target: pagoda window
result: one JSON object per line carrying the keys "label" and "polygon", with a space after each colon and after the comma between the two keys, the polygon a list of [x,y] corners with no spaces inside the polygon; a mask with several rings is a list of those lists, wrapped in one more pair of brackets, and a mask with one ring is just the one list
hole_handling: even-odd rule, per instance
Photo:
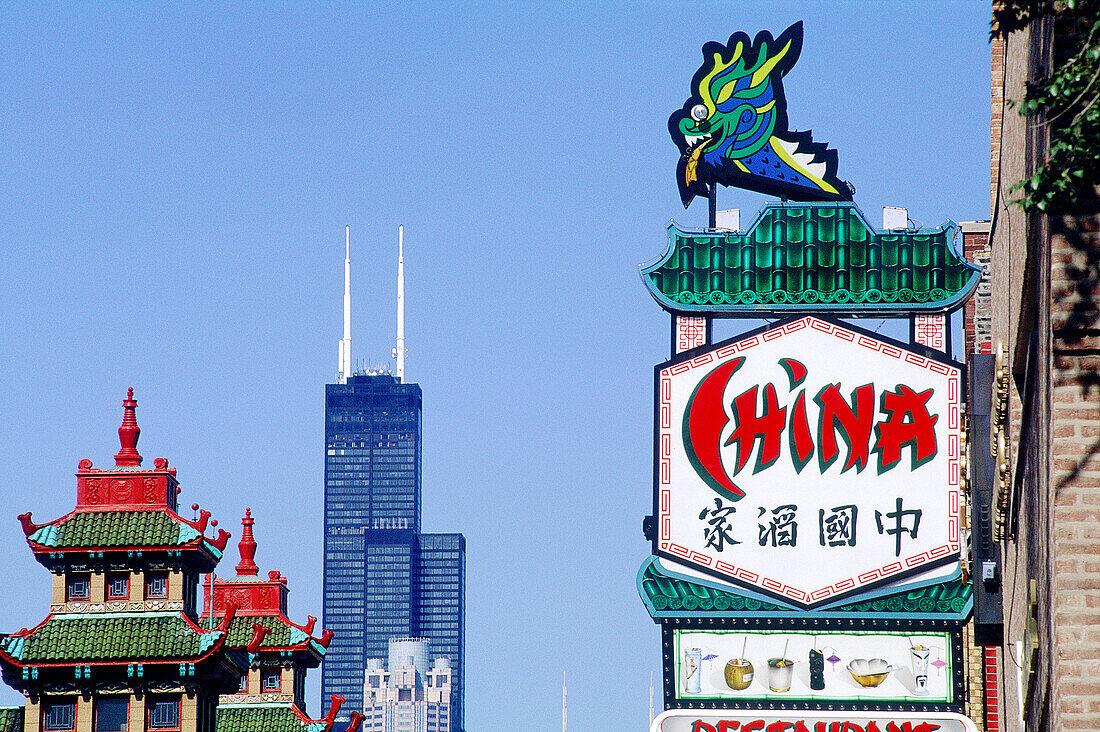
{"label": "pagoda window", "polygon": [[151,698],[148,707],[148,729],[163,730],[180,730],[180,700],[177,696],[173,698]]}
{"label": "pagoda window", "polygon": [[127,732],[128,726],[129,697],[101,697],[96,700],[95,707],[95,732]]}
{"label": "pagoda window", "polygon": [[109,600],[127,600],[129,596],[129,576],[125,574],[110,574],[108,577],[108,583],[107,588]]}
{"label": "pagoda window", "polygon": [[88,600],[90,596],[90,579],[89,575],[83,574],[75,574],[69,576],[67,580],[66,591],[66,598],[69,601],[82,600]]}
{"label": "pagoda window", "polygon": [[76,705],[75,699],[50,700],[43,704],[42,719],[42,728],[48,732],[68,732],[75,729]]}
{"label": "pagoda window", "polygon": [[167,598],[168,594],[168,578],[167,573],[159,572],[151,572],[146,575],[146,597],[155,599],[158,598]]}
{"label": "pagoda window", "polygon": [[262,677],[262,690],[265,691],[279,690],[281,687],[281,675],[279,669],[264,669]]}

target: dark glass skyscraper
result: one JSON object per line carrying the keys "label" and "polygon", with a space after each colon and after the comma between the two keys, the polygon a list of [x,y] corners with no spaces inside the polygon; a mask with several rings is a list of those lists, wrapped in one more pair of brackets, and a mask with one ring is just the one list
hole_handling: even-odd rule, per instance
{"label": "dark glass skyscraper", "polygon": [[463,729],[465,538],[460,534],[420,534],[422,393],[419,385],[403,383],[390,374],[349,376],[346,383],[326,384],[325,533],[324,576],[324,626],[336,632],[322,668],[322,702],[334,693],[345,697],[348,712],[363,707],[363,674],[368,658],[387,659],[389,638],[420,637],[430,640],[432,656],[447,656],[452,670],[452,718],[455,732]]}

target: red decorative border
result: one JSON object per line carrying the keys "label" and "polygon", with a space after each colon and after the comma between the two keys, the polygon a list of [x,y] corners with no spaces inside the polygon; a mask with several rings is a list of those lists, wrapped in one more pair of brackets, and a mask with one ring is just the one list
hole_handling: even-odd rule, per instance
{"label": "red decorative border", "polygon": [[986,732],[999,732],[1000,728],[997,647],[987,646],[983,648],[983,679],[985,710]]}
{"label": "red decorative border", "polygon": [[[895,575],[959,552],[960,500],[959,486],[960,418],[959,411],[960,375],[957,369],[811,316],[798,320],[669,367],[660,372],[658,403],[660,416],[659,495],[659,549],[694,564],[714,570],[731,578],[743,581],[804,604],[818,603],[857,589],[880,583]],[[890,564],[826,586],[806,591],[703,554],[670,540],[671,524],[671,377],[711,364],[735,353],[743,353],[761,344],[801,330],[807,327],[859,346],[948,377],[948,485],[953,489],[948,492],[948,542],[925,552],[898,559]]]}
{"label": "red decorative border", "polygon": [[676,354],[698,347],[706,345],[706,321],[705,317],[681,316],[675,316],[676,340]]}
{"label": "red decorative border", "polygon": [[914,339],[917,343],[941,352],[946,352],[946,317],[941,314],[927,314],[925,315],[917,315],[914,322]]}

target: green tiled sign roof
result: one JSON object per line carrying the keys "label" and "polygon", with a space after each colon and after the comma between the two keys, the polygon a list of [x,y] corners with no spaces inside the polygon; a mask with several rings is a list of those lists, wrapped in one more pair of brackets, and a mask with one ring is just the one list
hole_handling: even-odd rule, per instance
{"label": "green tiled sign roof", "polygon": [[199,533],[191,526],[178,520],[161,510],[132,510],[127,511],[77,512],[56,522],[41,527],[28,537],[30,541],[45,546],[58,549],[103,548],[116,547],[174,547],[185,544],[199,537]]}
{"label": "green tiled sign roof", "polygon": [[[753,595],[723,590],[667,574],[659,569],[651,557],[643,567],[638,576],[639,589],[646,606],[654,616],[693,617],[712,615],[753,615],[759,613],[792,612],[789,608],[770,602]],[[965,617],[971,606],[971,586],[958,580],[949,580],[942,583],[880,595],[870,598],[858,598],[845,604],[825,608],[822,612],[840,614],[850,617],[864,615],[878,617],[911,617],[918,614],[942,616],[946,619]],[[799,615],[823,613],[799,611]]]}
{"label": "green tiled sign roof", "polygon": [[27,665],[56,662],[78,664],[115,661],[154,662],[158,660],[194,660],[204,655],[223,636],[220,631],[197,632],[179,613],[161,614],[128,614],[63,615],[51,617],[44,625],[25,637],[0,636],[0,650]]}
{"label": "green tiled sign roof", "polygon": [[[235,706],[219,705],[217,712],[217,728],[219,732],[308,732],[312,725],[301,720],[289,705],[265,706],[251,704],[249,705]],[[324,724],[318,725],[323,728]]]}
{"label": "green tiled sign roof", "polygon": [[869,314],[917,311],[947,311],[961,306],[976,289],[982,269],[960,258],[952,245],[957,226],[949,223],[937,229],[880,232],[873,229],[855,206],[848,203],[823,204],[768,204],[746,232],[686,232],[670,224],[668,249],[660,261],[640,270],[646,287],[662,307],[672,312],[721,313],[789,311],[850,311]]}

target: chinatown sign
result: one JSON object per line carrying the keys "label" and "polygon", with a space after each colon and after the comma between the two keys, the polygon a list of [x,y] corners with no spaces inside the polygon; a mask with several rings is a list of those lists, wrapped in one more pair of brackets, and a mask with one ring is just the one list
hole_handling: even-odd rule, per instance
{"label": "chinatown sign", "polygon": [[867,711],[859,712],[804,711],[728,710],[700,711],[674,710],[664,712],[656,717],[651,724],[650,732],[977,732],[977,728],[971,720],[961,715],[952,713],[919,713]]}
{"label": "chinatown sign", "polygon": [[714,576],[809,608],[957,560],[960,547],[960,490],[959,481],[961,366],[938,353],[909,346],[828,318],[806,317],[785,321],[722,343],[690,351],[656,367],[654,552]]}

